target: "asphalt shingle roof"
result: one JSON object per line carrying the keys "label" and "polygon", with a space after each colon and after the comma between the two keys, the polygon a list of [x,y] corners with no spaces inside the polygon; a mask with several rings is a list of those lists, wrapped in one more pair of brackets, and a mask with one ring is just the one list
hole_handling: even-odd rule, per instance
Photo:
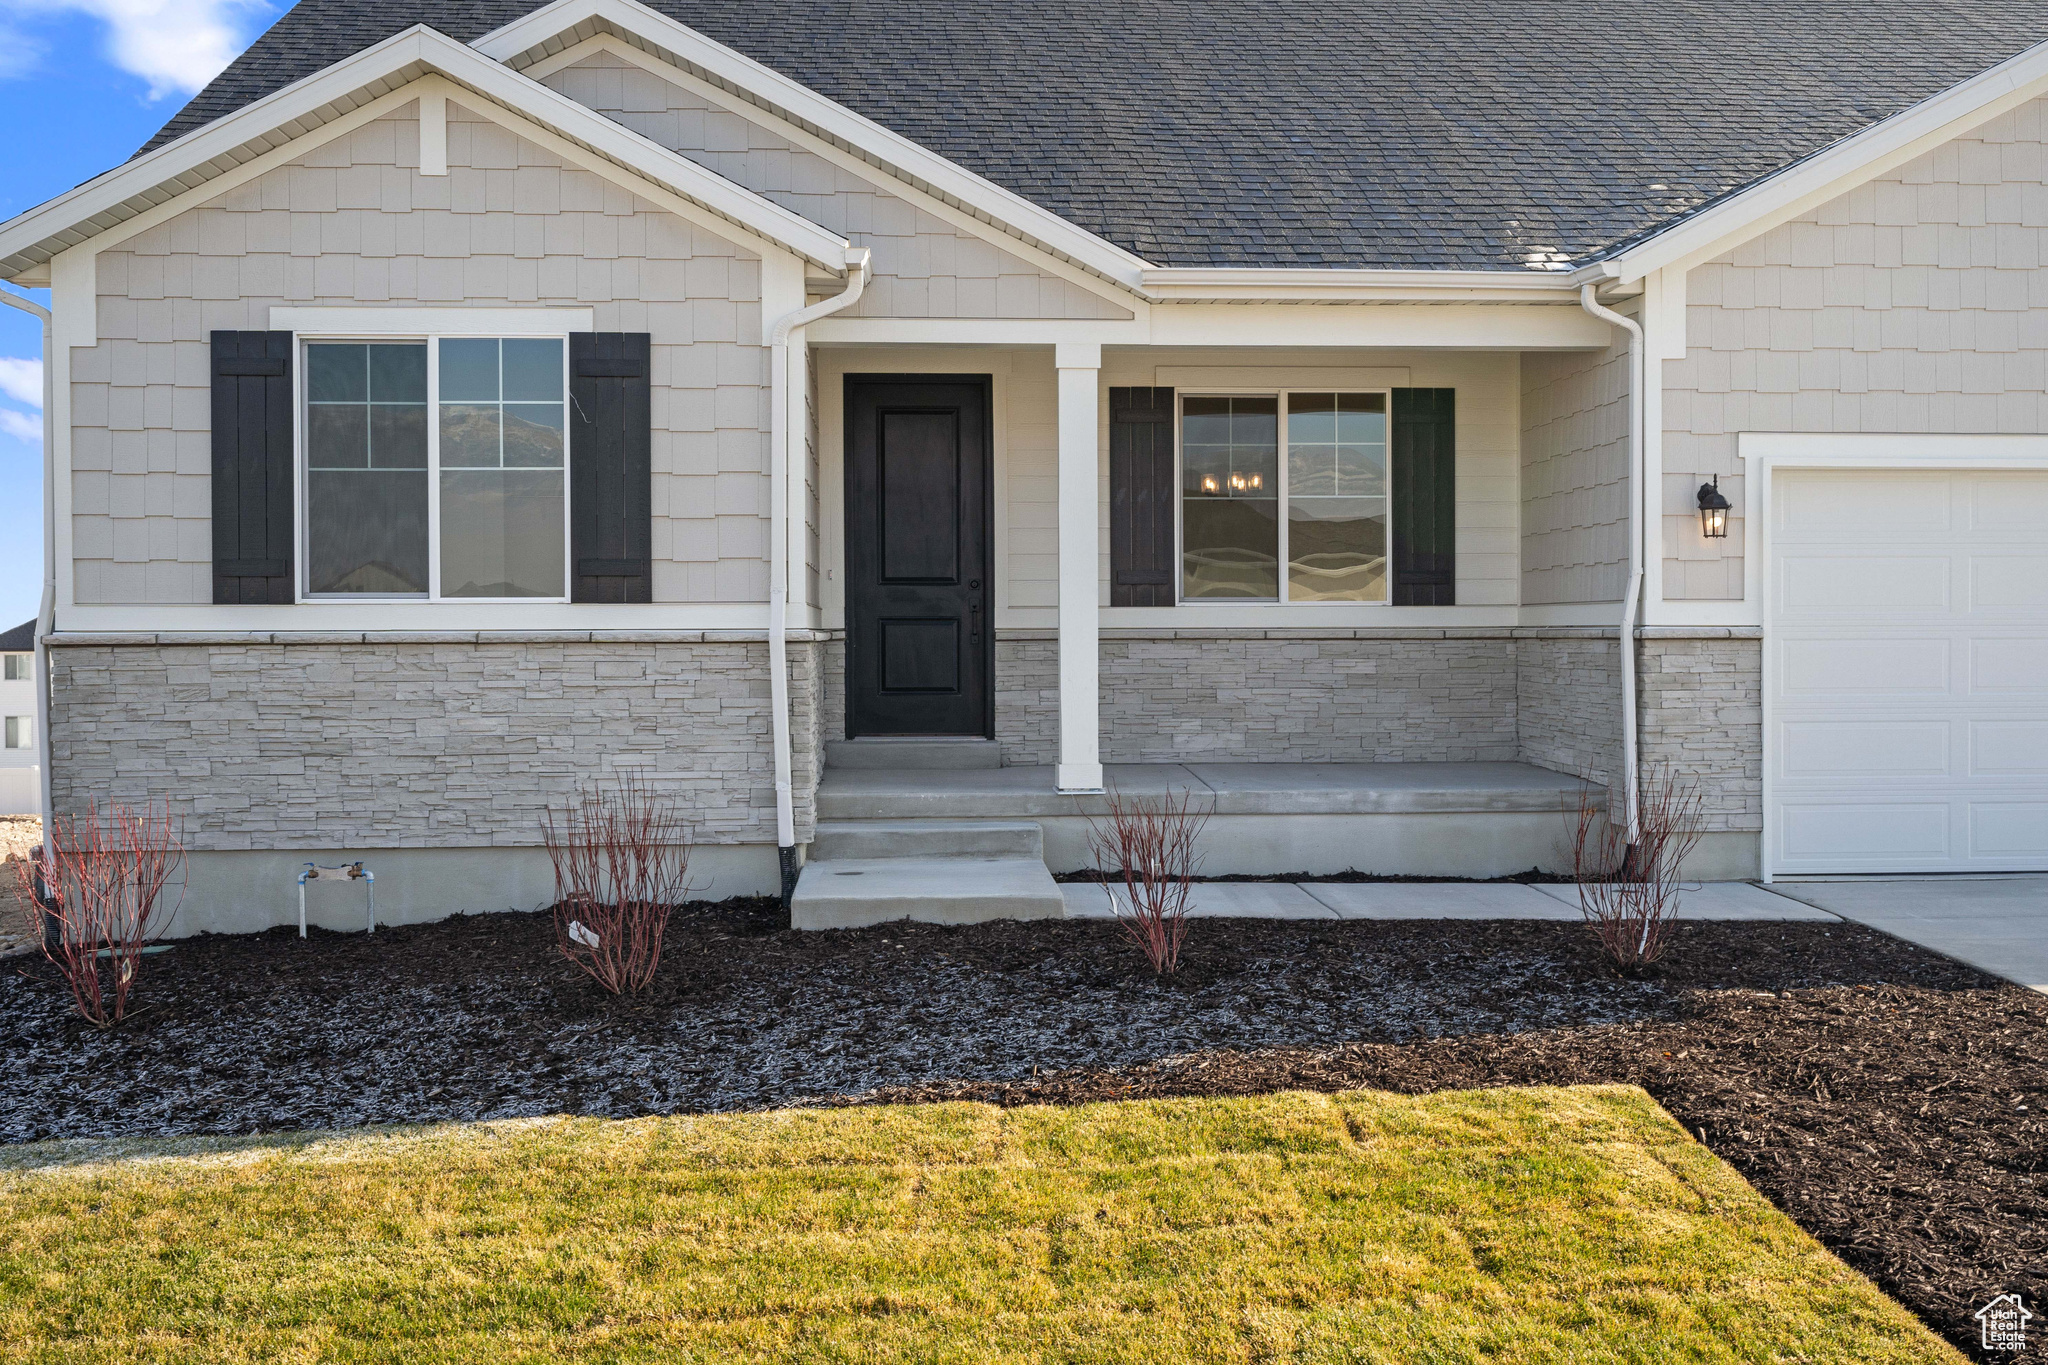
{"label": "asphalt shingle roof", "polygon": [[0,633],[0,653],[25,652],[32,650],[34,646],[34,634],[36,622],[33,618],[16,627]]}
{"label": "asphalt shingle roof", "polygon": [[[2048,39],[2043,0],[1657,0],[1652,4],[1509,0],[651,0],[654,7],[1146,259],[1171,266],[1515,268],[1544,252],[1590,260]],[[419,21],[467,42],[538,7],[530,0],[302,0],[158,133],[153,148]]]}

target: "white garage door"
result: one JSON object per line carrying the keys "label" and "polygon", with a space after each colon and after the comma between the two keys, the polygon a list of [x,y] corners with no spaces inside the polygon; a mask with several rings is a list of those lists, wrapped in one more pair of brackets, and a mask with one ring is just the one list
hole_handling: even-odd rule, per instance
{"label": "white garage door", "polygon": [[2048,870],[2048,473],[1777,471],[1772,488],[1771,810],[1772,862],[1776,873]]}

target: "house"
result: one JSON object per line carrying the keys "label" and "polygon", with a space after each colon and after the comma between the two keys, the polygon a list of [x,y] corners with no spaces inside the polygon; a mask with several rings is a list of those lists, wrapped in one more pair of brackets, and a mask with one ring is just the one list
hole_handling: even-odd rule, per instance
{"label": "house", "polygon": [[1709,827],[1689,872],[1718,877],[2048,869],[2048,28],[2032,0],[1868,9],[1731,0],[1641,12],[1619,31],[1605,9],[1339,0],[1060,7],[601,0],[303,0],[128,162],[0,227],[0,275],[53,296],[53,800],[167,799],[191,849],[185,928],[280,923],[300,863],[366,857],[399,919],[547,900],[538,817],[584,781],[634,768],[692,813],[702,894],[773,891],[801,870],[798,922],[1060,912],[1045,870],[1086,866],[1091,792],[1194,789],[1210,807],[1208,870],[1494,875],[1562,860],[1566,809],[1588,792],[1628,820],[1638,772],[1668,768],[1699,785]]}
{"label": "house", "polygon": [[0,815],[34,813],[40,810],[39,769],[35,733],[37,711],[33,645],[34,624],[32,620],[0,634]]}

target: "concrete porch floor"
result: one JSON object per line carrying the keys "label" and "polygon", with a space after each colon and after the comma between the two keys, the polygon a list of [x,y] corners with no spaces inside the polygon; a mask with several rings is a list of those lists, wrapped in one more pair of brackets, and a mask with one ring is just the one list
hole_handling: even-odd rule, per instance
{"label": "concrete porch floor", "polygon": [[[1508,762],[1468,763],[1247,763],[1113,764],[1105,767],[1105,787],[1129,795],[1154,796],[1173,791],[1193,793],[1213,814],[1347,814],[1499,811],[1556,813],[1577,807],[1580,791],[1595,789],[1581,779],[1528,764]],[[826,768],[818,792],[820,818],[1002,818],[1102,814],[1108,809],[1106,797],[1057,793],[1050,765],[956,770]]]}
{"label": "concrete porch floor", "polygon": [[[1134,797],[1186,792],[1210,818],[1202,836],[1204,873],[1325,874],[1353,869],[1380,874],[1479,877],[1569,867],[1569,833],[1583,792],[1598,790],[1580,779],[1523,763],[1210,763],[1110,765],[1105,786]],[[826,768],[816,797],[820,828],[842,828],[849,822],[914,821],[1032,821],[1043,830],[1045,862],[1055,872],[1092,867],[1091,823],[1108,813],[1107,796],[1059,794],[1051,766],[958,769]]]}

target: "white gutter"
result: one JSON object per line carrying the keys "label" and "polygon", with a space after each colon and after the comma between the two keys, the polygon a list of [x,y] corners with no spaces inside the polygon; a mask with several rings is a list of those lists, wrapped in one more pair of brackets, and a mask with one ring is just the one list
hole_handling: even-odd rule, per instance
{"label": "white gutter", "polygon": [[782,316],[771,330],[771,567],[768,635],[777,831],[783,899],[787,901],[796,877],[787,648],[787,613],[789,581],[798,568],[792,563],[789,524],[792,477],[789,376],[789,352],[796,332],[811,322],[850,307],[860,299],[870,275],[869,249],[849,246],[845,251],[846,287],[840,294]]}
{"label": "white gutter", "polygon": [[54,432],[51,422],[54,408],[53,315],[49,309],[4,289],[0,290],[0,301],[37,317],[41,323],[41,351],[43,386],[43,540],[44,580],[34,638],[34,666],[36,685],[36,732],[42,830],[43,868],[53,866],[53,817],[49,717],[50,674],[46,638],[53,628],[56,578]]}
{"label": "white gutter", "polygon": [[1644,486],[1645,342],[1643,329],[1638,322],[1597,302],[1593,283],[1581,288],[1580,303],[1587,312],[1627,331],[1629,338],[1629,569],[1619,636],[1622,686],[1622,765],[1624,772],[1626,839],[1630,861],[1640,836],[1635,629],[1644,574],[1647,491]]}
{"label": "white gutter", "polygon": [[1570,304],[1583,284],[1605,280],[1613,273],[1602,263],[1575,269],[1466,270],[1444,269],[1169,267],[1148,267],[1140,272],[1139,283],[1143,295],[1160,302],[1253,301],[1489,301]]}

